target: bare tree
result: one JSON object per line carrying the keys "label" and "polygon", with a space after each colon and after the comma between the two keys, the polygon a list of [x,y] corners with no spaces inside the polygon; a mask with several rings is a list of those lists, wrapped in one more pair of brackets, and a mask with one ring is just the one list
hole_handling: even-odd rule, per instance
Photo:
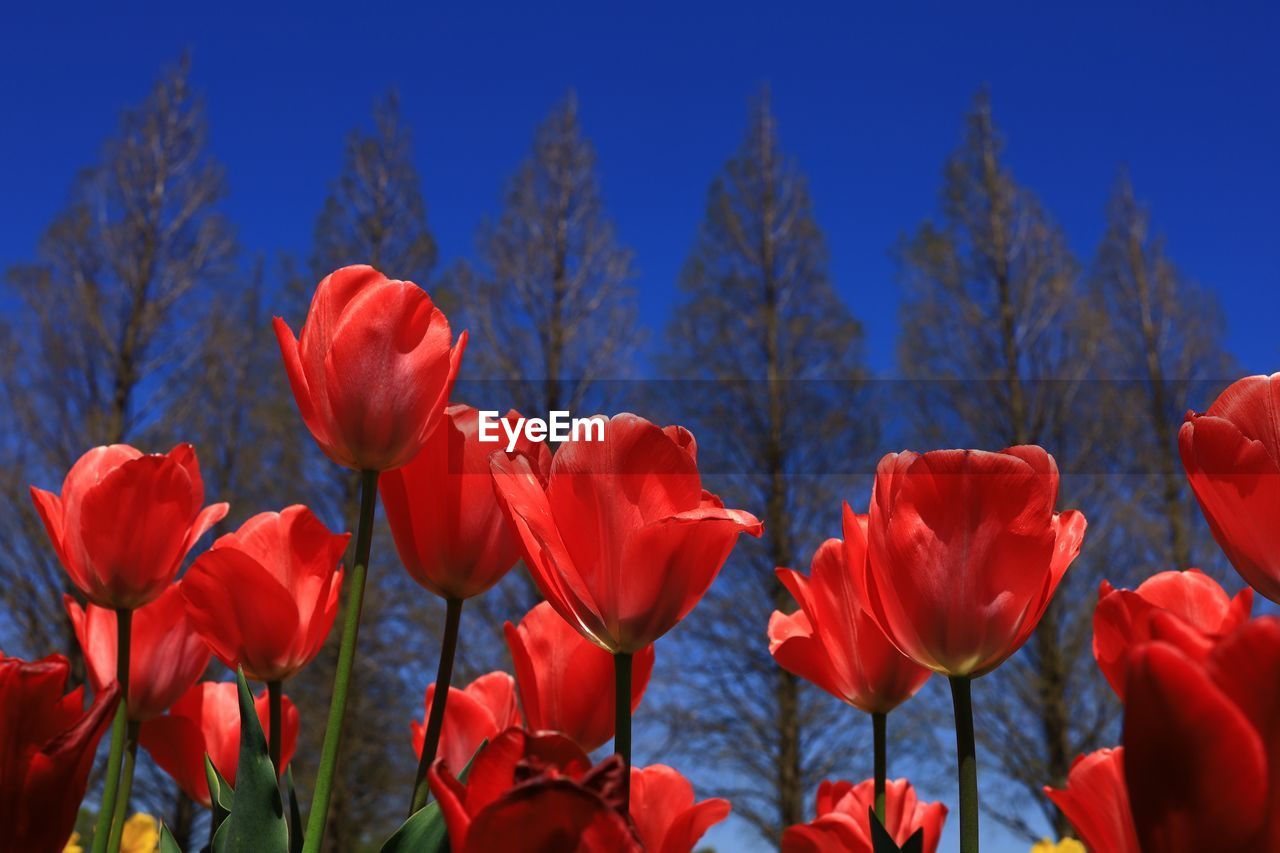
{"label": "bare tree", "polygon": [[698,435],[700,464],[708,487],[721,492],[726,501],[759,513],[766,527],[762,543],[742,543],[705,600],[678,631],[681,665],[671,672],[680,679],[670,707],[663,709],[675,744],[719,772],[702,784],[717,784],[734,799],[735,810],[776,844],[784,827],[804,820],[806,793],[834,769],[852,764],[856,714],[774,664],[764,638],[771,611],[796,607],[773,573],[775,566],[801,566],[821,541],[839,530],[839,496],[874,442],[874,420],[855,410],[866,376],[861,357],[862,327],[836,295],[827,271],[827,249],[814,215],[806,180],[793,160],[781,152],[767,89],[753,103],[745,139],[710,187],[704,220],[680,281],[683,298],[668,329],[665,367],[673,415]]}
{"label": "bare tree", "polygon": [[347,138],[343,172],[335,182],[316,223],[314,246],[309,265],[316,280],[337,268],[354,263],[368,263],[392,277],[413,281],[426,288],[436,261],[436,243],[429,230],[419,172],[413,162],[412,135],[401,116],[398,96],[393,90],[374,104],[371,133],[357,127]]}
{"label": "bare tree", "polygon": [[44,232],[35,260],[8,270],[7,283],[22,305],[8,336],[19,362],[5,379],[13,430],[8,450],[17,458],[4,497],[4,585],[17,632],[9,647],[43,654],[56,648],[77,661],[79,653],[61,607],[61,593],[69,588],[29,504],[27,482],[57,488],[65,471],[86,449],[101,444],[143,440],[166,430],[158,428],[181,391],[180,381],[204,334],[193,305],[214,300],[229,276],[236,250],[232,230],[215,208],[225,189],[221,167],[207,153],[203,109],[187,83],[186,59],[162,75],[143,104],[124,111],[117,134],[107,142],[101,161],[79,175],[68,205]]}
{"label": "bare tree", "polygon": [[1097,361],[1100,322],[1097,307],[1084,300],[1077,267],[1061,232],[1028,189],[1019,186],[1001,160],[1001,140],[992,120],[989,98],[981,92],[968,116],[964,141],[946,165],[939,220],[925,224],[900,249],[900,268],[906,290],[899,363],[917,408],[914,438],[922,443],[998,447],[1038,442],[1055,454],[1066,476],[1062,501],[1083,506],[1092,524],[1084,556],[1073,566],[1031,641],[1017,657],[978,684],[982,734],[1012,787],[995,797],[995,815],[1033,838],[1036,830],[1026,818],[1029,795],[1061,837],[1071,832],[1068,822],[1041,794],[1041,785],[1062,785],[1074,755],[1094,747],[1113,716],[1113,704],[1097,678],[1088,643],[1097,565],[1105,565],[1107,554],[1097,546],[1108,539],[1099,502],[1105,492],[1083,475],[1096,461],[1102,434],[1090,379]]}
{"label": "bare tree", "polygon": [[[130,442],[148,450],[164,450],[181,441],[192,441],[201,455],[208,494],[236,502],[240,494],[211,469],[203,416],[195,417],[189,405],[209,391],[201,374],[224,358],[221,351],[210,361],[211,341],[219,336],[202,318],[220,315],[203,309],[239,299],[233,288],[236,248],[232,230],[216,208],[226,189],[221,166],[207,153],[204,110],[189,85],[186,58],[161,75],[144,102],[123,112],[117,133],[107,141],[100,161],[79,174],[67,206],[46,229],[34,260],[10,269],[6,281],[23,306],[7,337],[15,358],[5,378],[8,426],[0,540],[11,559],[0,568],[14,631],[5,647],[37,656],[60,650],[74,661],[77,680],[83,673],[78,646],[62,608],[62,593],[73,591],[31,508],[27,483],[58,488],[64,473],[85,450],[100,444]],[[179,835],[189,832],[191,811],[171,782],[144,761],[135,786],[135,799],[152,809],[177,803]],[[236,446],[236,434],[222,434],[221,446]]]}
{"label": "bare tree", "polygon": [[631,251],[619,245],[604,206],[596,176],[594,149],[581,133],[576,96],[570,93],[537,129],[531,153],[508,184],[503,211],[496,221],[482,224],[478,238],[478,261],[455,270],[455,291],[466,296],[465,320],[472,334],[464,366],[466,377],[494,381],[487,398],[529,413],[582,409],[583,404],[602,405],[600,380],[625,377],[637,335],[633,295],[627,285],[634,273]]}
{"label": "bare tree", "polygon": [[1107,226],[1092,267],[1089,284],[1095,298],[1105,309],[1107,328],[1101,372],[1111,381],[1116,402],[1112,416],[1130,418],[1133,426],[1121,430],[1128,440],[1120,446],[1135,479],[1133,499],[1121,508],[1125,529],[1143,532],[1141,540],[1151,547],[1137,555],[1141,576],[1168,569],[1191,567],[1195,552],[1208,557],[1217,553],[1188,491],[1176,457],[1176,436],[1184,411],[1217,395],[1224,379],[1238,372],[1224,347],[1225,322],[1216,298],[1184,277],[1166,254],[1164,241],[1151,233],[1149,213],[1135,196],[1127,172],[1120,173],[1107,206]]}
{"label": "bare tree", "polygon": [[[593,147],[581,131],[576,97],[570,92],[537,128],[530,154],[509,181],[500,215],[478,227],[476,261],[459,263],[449,274],[450,289],[463,302],[460,314],[471,335],[463,364],[463,379],[455,390],[455,398],[490,409],[515,409],[528,416],[544,416],[551,411],[601,411],[622,401],[619,386],[608,381],[628,378],[638,336],[634,297],[628,285],[634,273],[631,251],[619,245],[601,195]],[[541,598],[524,568],[518,567],[492,591],[468,606],[478,619],[494,628],[486,636],[472,635],[460,654],[464,669],[490,666],[506,658],[501,626],[505,619],[516,621]]]}
{"label": "bare tree", "polygon": [[[351,850],[389,835],[403,817],[416,763],[409,736],[409,721],[418,716],[439,621],[434,598],[413,583],[399,565],[388,529],[379,523],[363,609],[361,640],[349,698],[348,717],[328,817],[326,844],[328,850]],[[411,132],[400,116],[398,98],[392,92],[374,104],[371,130],[356,128],[347,138],[343,168],[317,218],[308,276],[286,273],[285,308],[300,324],[317,281],[335,269],[355,263],[369,263],[387,275],[428,287],[437,252],[428,226],[420,176],[413,159]],[[295,766],[300,789],[309,790],[316,769],[339,649],[339,632],[334,630],[321,655],[288,686],[304,720]],[[358,477],[327,460],[303,433],[295,410],[290,410],[290,422],[300,448],[306,493],[295,498],[309,504],[333,529],[354,530],[358,508]],[[440,298],[439,288],[430,287],[433,298]]]}

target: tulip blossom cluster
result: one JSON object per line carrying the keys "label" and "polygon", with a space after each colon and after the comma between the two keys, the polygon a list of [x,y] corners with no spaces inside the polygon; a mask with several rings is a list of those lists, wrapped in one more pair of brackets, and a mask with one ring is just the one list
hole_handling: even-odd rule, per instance
{"label": "tulip blossom cluster", "polygon": [[[235,509],[244,521],[232,530],[226,503],[208,503],[194,447],[153,454],[120,444],[89,449],[67,472],[59,494],[32,487],[31,496],[70,585],[64,604],[94,698],[86,709],[83,687],[64,693],[71,667],[60,655],[33,662],[0,656],[0,850],[60,851],[70,837],[99,741],[112,734],[92,843],[95,853],[119,851],[139,748],[210,814],[211,848],[321,851],[353,675],[379,498],[404,572],[445,608],[435,680],[424,687],[422,718],[409,721],[405,748],[418,756],[406,821],[384,849],[690,852],[732,809],[722,797],[698,798],[690,781],[670,765],[632,766],[632,717],[640,714],[664,637],[697,607],[742,537],[765,533],[755,514],[727,506],[704,484],[693,434],[628,413],[591,417],[554,449],[530,434],[521,415],[450,400],[467,341],[424,291],[363,265],[336,270],[319,283],[298,337],[277,317],[274,330],[301,420],[325,456],[359,477],[360,508],[353,535],[331,528],[306,506]],[[795,604],[774,612],[759,634],[777,665],[872,719],[873,747],[864,781],[826,780],[818,786],[813,819],[786,827],[779,840],[785,853],[937,848],[949,810],[888,773],[888,719],[936,673],[946,678],[953,697],[961,851],[978,850],[978,759],[971,683],[1008,662],[1033,635],[1084,542],[1087,524],[1080,511],[1059,509],[1059,470],[1048,450],[1028,444],[1002,449],[889,453],[879,461],[866,514],[843,503],[841,534],[816,548],[807,574],[778,566],[775,581]],[[1102,583],[1093,621],[1093,653],[1102,676],[1125,706],[1120,745],[1077,758],[1064,784],[1045,791],[1091,851],[1254,851],[1280,846],[1280,618],[1251,616],[1254,591],[1279,602],[1280,374],[1241,380],[1181,428],[1178,450],[1213,535],[1249,586],[1233,595],[1200,571],[1169,566],[1129,590]],[[464,603],[485,595],[522,563],[543,599],[501,626],[512,665],[454,686],[454,658],[485,625],[462,630]],[[339,625],[337,666],[309,807],[299,806],[288,766],[297,748],[301,714],[282,689],[314,660]],[[161,848],[177,846],[161,826]]]}
{"label": "tulip blossom cluster", "polygon": [[[856,784],[845,781],[826,781],[820,784],[816,798],[816,818],[811,823],[789,827],[782,837],[782,853],[825,853],[829,851],[848,851],[852,853],[872,853],[875,848],[867,815],[874,805],[874,791],[872,779]],[[887,782],[881,823],[894,843],[901,846],[918,833],[922,840],[921,853],[935,853],[948,810],[942,803],[921,803],[910,784],[904,778]]]}
{"label": "tulip blossom cluster", "polygon": [[1280,480],[1280,437],[1275,421],[1280,384],[1280,375],[1244,378],[1226,389],[1204,414],[1189,413],[1179,435],[1179,447],[1189,481],[1217,542],[1249,586],[1231,597],[1218,583],[1197,570],[1160,572],[1130,591],[1103,583],[1094,616],[1094,653],[1101,671],[1124,704],[1122,745],[1078,757],[1063,789],[1046,788],[1046,794],[1063,811],[1089,849],[1133,853],[1144,851],[1260,851],[1280,848],[1280,661],[1280,619],[1270,616],[1250,618],[1254,590],[1275,601],[1280,585],[1280,567],[1274,547],[1277,484]]}
{"label": "tulip blossom cluster", "polygon": [[[204,761],[206,756],[221,775],[234,786],[238,769],[241,719],[234,683],[205,681],[194,685],[173,703],[167,714],[144,723],[141,728],[140,741],[156,763],[172,777],[187,796],[206,807],[211,805]],[[287,766],[295,750],[299,726],[299,714],[291,701],[284,697],[280,723],[282,734],[282,766]],[[270,731],[268,698],[265,691],[256,696],[255,709],[264,730]]]}
{"label": "tulip blossom cluster", "polygon": [[83,709],[82,687],[63,694],[71,666],[65,657],[55,655],[30,663],[0,654],[0,791],[0,850],[59,851],[72,833],[81,798],[85,794],[96,746],[108,727],[119,692],[114,684],[98,692],[88,712]]}
{"label": "tulip blossom cluster", "polygon": [[[351,535],[332,531],[303,504],[256,513],[197,553],[197,543],[229,513],[227,503],[207,505],[194,447],[182,445],[163,455],[119,445],[91,449],[69,470],[60,494],[31,489],[56,554],[78,594],[64,600],[96,698],[92,710],[82,715],[79,690],[53,703],[66,677],[66,663],[5,661],[5,709],[22,702],[43,714],[42,727],[16,722],[11,734],[30,740],[31,762],[6,768],[0,809],[23,849],[61,849],[83,792],[93,748],[114,713],[110,758],[92,842],[96,852],[120,848],[137,751],[144,748],[193,801],[213,809],[212,845],[224,847],[223,832],[269,846],[272,832],[296,833],[298,829],[246,824],[283,807],[247,802],[274,790],[296,747],[301,716],[281,688],[315,659],[344,610],[337,671],[307,831],[288,846],[320,850],[354,660],[379,494],[402,565],[412,578],[447,604],[437,681],[426,688],[424,718],[409,728],[420,766],[408,827],[420,818],[430,789],[454,850],[488,849],[513,837],[583,849],[687,851],[730,810],[724,799],[696,801],[691,784],[671,766],[630,767],[630,718],[639,708],[655,662],[654,642],[687,615],[710,586],[741,532],[760,536],[761,524],[748,513],[726,507],[700,483],[693,436],[679,427],[660,428],[634,415],[589,419],[590,430],[570,431],[554,462],[550,447],[529,437],[518,412],[505,416],[506,448],[486,440],[492,413],[448,400],[466,343],[422,289],[362,265],[340,269],[320,282],[298,337],[278,318],[274,329],[302,421],[330,460],[360,472],[361,503],[352,558],[343,566]],[[523,558],[547,600],[505,629],[515,673],[492,672],[459,689],[450,685],[464,601],[485,594]],[[24,667],[48,675],[28,701],[8,690],[23,690]],[[241,681],[201,680],[214,657]],[[612,740],[617,756],[593,765],[586,753]],[[265,684],[252,699],[246,680]]]}

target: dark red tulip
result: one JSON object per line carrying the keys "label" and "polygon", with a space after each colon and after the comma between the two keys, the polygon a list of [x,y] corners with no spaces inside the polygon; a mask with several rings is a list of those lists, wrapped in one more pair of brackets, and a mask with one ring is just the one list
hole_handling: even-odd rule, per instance
{"label": "dark red tulip", "polygon": [[[819,785],[815,820],[787,828],[783,835],[781,848],[784,853],[869,853],[873,851],[869,812],[874,806],[874,780],[866,780],[857,784],[846,781],[824,781]],[[924,803],[919,801],[913,788],[905,779],[887,780],[884,827],[898,845],[902,845],[918,830],[923,830],[923,853],[935,853],[948,810],[942,803]]]}
{"label": "dark red tulip", "polygon": [[384,471],[404,465],[416,455],[443,414],[466,345],[465,331],[454,346],[448,320],[421,288],[411,282],[390,280],[368,265],[341,267],[318,284],[298,340],[282,318],[274,318],[274,326],[294,396],[306,426],[327,456],[336,463],[357,470]]}
{"label": "dark red tulip", "polygon": [[997,453],[971,450],[943,450],[920,454],[906,452],[886,455],[878,465],[869,518],[870,566],[867,573],[868,599],[878,623],[895,646],[915,662],[949,676],[976,677],[989,672],[1018,650],[1033,632],[1070,563],[1079,551],[1087,523],[1078,511],[1055,512],[1060,477],[1053,457],[1037,446],[1017,446]]}
{"label": "dark red tulip", "polygon": [[494,850],[594,853],[639,853],[642,849],[623,814],[624,768],[619,756],[612,756],[593,768],[587,755],[568,737],[553,732],[531,733],[514,728],[502,733],[485,747],[475,759],[465,784],[461,783],[439,758],[429,771],[429,784],[445,818],[451,850],[461,853],[487,853]]}
{"label": "dark red tulip", "polygon": [[65,657],[55,654],[33,663],[0,655],[0,850],[51,853],[62,850],[70,838],[87,785],[98,742],[110,725],[118,703],[118,690],[114,685],[97,694],[89,711],[83,711],[83,687],[63,695],[71,666]]}
{"label": "dark red tulip", "polygon": [[[561,618],[548,602],[540,602],[522,619],[518,628],[508,621],[505,625],[507,642],[514,664],[516,679],[527,727],[532,731],[551,730],[567,734],[585,750],[595,750],[614,736],[614,656],[585,638]],[[634,654],[632,674],[632,711],[640,704],[654,664],[654,647],[648,646]]]}
{"label": "dark red tulip", "polygon": [[218,658],[232,670],[241,665],[247,678],[265,682],[286,680],[308,664],[320,651],[337,616],[343,573],[340,565],[350,534],[333,534],[307,507],[295,504],[279,512],[265,512],[251,517],[235,532],[220,537],[209,550],[199,556],[184,577],[182,586],[190,619]]}
{"label": "dark red tulip", "polygon": [[658,639],[689,613],[709,588],[742,532],[760,536],[763,525],[748,512],[726,509],[717,497],[702,489],[693,436],[681,427],[660,428],[632,414],[621,414],[605,420],[603,441],[570,440],[557,449],[545,487],[528,459],[497,454],[491,459],[499,498],[519,535],[524,560],[542,593],[561,616],[594,643],[613,653],[634,653]]}
{"label": "dark red tulip", "polygon": [[1280,373],[1269,376],[1252,376],[1239,380],[1226,389],[1203,414],[1188,412],[1179,433],[1179,451],[1188,479],[1215,538],[1243,579],[1267,599],[1280,603],[1280,465]]}
{"label": "dark red tulip", "polygon": [[1070,768],[1066,788],[1056,789],[1046,786],[1044,792],[1069,820],[1081,840],[1089,850],[1108,853],[1141,853],[1130,811],[1128,792],[1125,784],[1122,748],[1108,748],[1078,757]]}
{"label": "dark red tulip", "polygon": [[[504,450],[507,440],[504,433],[501,444],[479,441],[479,411],[467,405],[449,405],[446,417],[431,434],[421,452],[403,467],[387,472],[379,479],[380,494],[402,563],[416,581],[438,596],[462,600],[481,594],[498,582],[520,557],[516,540],[495,496],[489,456]],[[552,456],[546,443],[530,441],[522,433],[516,450],[526,456],[538,477],[546,480]],[[511,411],[504,419],[514,422],[520,415]]]}
{"label": "dark red tulip", "polygon": [[[437,754],[454,773],[461,773],[483,741],[491,741],[500,733],[513,726],[520,726],[521,722],[517,705],[515,683],[511,676],[503,672],[492,672],[476,679],[464,689],[450,688]],[[436,688],[434,683],[428,686],[425,696],[423,722],[413,721],[411,725],[412,742],[416,754],[421,757],[426,728],[425,721],[429,718]]]}
{"label": "dark red tulip", "polygon": [[730,801],[720,798],[712,798],[696,803],[692,785],[677,770],[665,765],[652,765],[646,768],[631,768],[630,801],[630,815],[647,853],[691,853],[707,830],[727,817],[731,810]]}
{"label": "dark red tulip", "polygon": [[[1214,644],[1202,659],[1169,642],[1153,641],[1136,647],[1129,661],[1123,734],[1125,775],[1136,832],[1143,850],[1177,853],[1280,850],[1280,686],[1280,619],[1265,616],[1248,622]],[[1185,625],[1171,614],[1157,613],[1152,622]]]}
{"label": "dark red tulip", "polygon": [[[161,715],[201,677],[210,659],[210,651],[187,617],[181,590],[183,582],[172,583],[157,599],[133,612],[129,665],[129,720],[142,721]],[[64,604],[83,652],[90,681],[96,694],[116,682],[117,658],[117,620],[115,611],[89,605],[84,609],[70,596],[64,596]]]}
{"label": "dark red tulip", "polygon": [[92,604],[111,609],[135,609],[157,598],[170,584],[187,554],[199,538],[226,515],[228,504],[221,503],[203,507],[204,489],[194,448],[182,443],[166,454],[146,454],[126,445],[101,446],[86,452],[67,473],[60,495],[31,487],[32,498],[61,562],[74,584]]}
{"label": "dark red tulip", "polygon": [[779,568],[776,573],[801,608],[792,615],[774,611],[768,626],[771,654],[781,667],[815,684],[844,701],[868,713],[888,713],[917,692],[932,673],[908,659],[890,643],[867,608],[864,597],[867,565],[867,516],[855,514],[846,503],[844,507],[844,540],[829,539],[814,553],[809,579],[790,569]]}
{"label": "dark red tulip", "polygon": [[[238,686],[233,682],[202,682],[192,686],[172,707],[168,714],[145,722],[140,730],[140,744],[163,770],[170,775],[188,797],[208,807],[210,802],[204,759],[206,752],[216,768],[230,784],[235,785],[239,755],[240,721]],[[282,768],[287,766],[295,750],[299,727],[299,713],[288,696],[282,696]],[[255,706],[265,737],[270,738],[268,697],[265,689],[255,697]]]}
{"label": "dark red tulip", "polygon": [[1119,698],[1123,701],[1127,660],[1132,647],[1152,639],[1151,616],[1157,611],[1173,614],[1202,636],[1206,647],[1215,639],[1233,631],[1250,617],[1253,590],[1246,588],[1230,599],[1221,586],[1198,570],[1168,571],[1152,575],[1134,590],[1114,589],[1106,580],[1102,581],[1093,621],[1093,650],[1100,669]]}

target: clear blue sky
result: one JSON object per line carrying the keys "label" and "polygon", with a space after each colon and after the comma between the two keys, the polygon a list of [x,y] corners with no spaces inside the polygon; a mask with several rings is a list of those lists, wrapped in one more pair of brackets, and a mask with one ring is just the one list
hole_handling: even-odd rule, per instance
{"label": "clear blue sky", "polygon": [[1261,4],[1209,11],[1186,4],[1043,8],[1044,4],[899,4],[595,3],[313,5],[305,13],[225,2],[188,12],[181,3],[126,11],[11,3],[0,20],[0,267],[30,256],[39,234],[63,201],[76,169],[92,160],[124,104],[141,99],[160,67],[191,47],[195,82],[207,101],[214,153],[227,166],[231,193],[224,206],[249,251],[306,253],[316,212],[341,162],[343,135],[367,117],[372,99],[395,85],[414,130],[430,218],[445,263],[471,252],[475,224],[497,208],[503,183],[527,150],[535,123],[570,86],[579,92],[585,129],[596,143],[605,196],[622,240],[637,252],[643,320],[660,326],[668,314],[676,277],[701,217],[707,184],[741,139],[748,99],[762,82],[772,85],[783,143],[808,173],[838,287],[868,329],[868,355],[877,371],[892,369],[897,303],[888,249],[935,209],[941,166],[959,138],[962,116],[978,86],[989,83],[1011,166],[1065,226],[1072,246],[1087,259],[1101,234],[1103,205],[1118,166],[1125,163],[1181,268],[1219,293],[1230,324],[1230,346],[1249,372],[1280,370],[1280,165],[1280,15]]}
{"label": "clear blue sky", "polygon": [[605,195],[623,240],[637,251],[643,319],[658,325],[667,317],[674,281],[700,219],[707,183],[741,138],[748,98],[761,82],[772,84],[784,143],[808,172],[839,288],[868,327],[870,360],[879,371],[891,368],[897,303],[888,251],[898,236],[934,211],[941,164],[959,138],[962,114],[977,86],[990,84],[1012,167],[1065,226],[1074,249],[1088,257],[1100,236],[1102,207],[1118,165],[1127,164],[1175,258],[1187,272],[1218,291],[1231,322],[1231,345],[1249,371],[1280,368],[1274,318],[1280,315],[1280,170],[1279,15],[1262,7],[1206,11],[1170,4],[1044,12],[1039,4],[964,6],[744,3],[657,3],[344,5],[289,12],[232,3],[183,12],[178,4],[124,12],[19,3],[5,11],[0,36],[0,265],[28,256],[41,229],[63,201],[75,169],[92,159],[124,103],[141,98],[160,65],[192,47],[195,82],[207,97],[214,152],[227,165],[232,193],[225,206],[249,250],[305,252],[326,185],[340,169],[342,137],[389,85],[397,86],[414,129],[431,221],[445,262],[470,252],[475,223],[497,208],[503,183],[527,149],[533,128],[551,104],[571,85],[580,93],[585,128],[597,145]]}

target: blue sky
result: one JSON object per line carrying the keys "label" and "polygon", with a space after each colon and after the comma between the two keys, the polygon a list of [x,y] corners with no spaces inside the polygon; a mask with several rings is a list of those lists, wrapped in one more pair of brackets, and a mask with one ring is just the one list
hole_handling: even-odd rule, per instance
{"label": "blue sky", "polygon": [[0,30],[0,109],[8,129],[0,138],[0,265],[28,256],[41,230],[63,201],[74,171],[94,157],[123,104],[141,97],[160,66],[191,47],[195,80],[207,99],[214,151],[227,167],[232,192],[225,205],[248,250],[305,252],[326,185],[340,169],[343,134],[366,117],[373,98],[394,84],[414,129],[431,222],[445,262],[471,252],[475,224],[498,207],[503,184],[527,149],[535,123],[570,86],[579,91],[585,127],[597,146],[605,197],[623,240],[637,250],[642,317],[653,325],[665,321],[679,268],[692,242],[710,179],[740,140],[748,99],[762,82],[772,84],[784,144],[807,171],[839,288],[868,329],[868,358],[880,372],[892,368],[897,305],[889,248],[935,209],[941,165],[959,138],[962,114],[979,85],[990,84],[1012,167],[1063,224],[1076,251],[1090,257],[1101,231],[1103,205],[1118,166],[1127,164],[1176,262],[1220,295],[1231,326],[1230,344],[1249,371],[1272,371],[1280,364],[1273,319],[1280,313],[1280,167],[1279,53],[1273,49],[1280,15],[1261,6],[1206,11],[1189,5],[1084,7],[1052,12],[1035,3],[984,6],[809,4],[417,4],[405,8],[314,5],[307,13],[232,3],[196,13],[169,6],[118,12],[26,4],[11,7]]}
{"label": "blue sky", "polygon": [[960,138],[962,116],[978,86],[989,84],[1011,167],[1062,223],[1075,250],[1088,260],[1101,233],[1103,206],[1118,167],[1126,164],[1179,266],[1217,293],[1228,315],[1230,347],[1250,373],[1280,370],[1280,212],[1279,50],[1280,14],[1261,5],[1206,9],[1187,4],[1105,5],[983,4],[601,3],[310,5],[290,12],[234,2],[185,10],[178,4],[124,10],[12,3],[0,19],[0,268],[28,257],[79,168],[93,160],[123,105],[141,98],[160,67],[191,48],[195,83],[207,100],[213,153],[226,165],[231,192],[224,206],[249,251],[305,253],[327,185],[340,169],[343,137],[389,86],[396,86],[413,132],[432,225],[444,264],[470,253],[476,223],[497,210],[504,182],[526,152],[536,123],[570,86],[578,91],[585,128],[597,147],[604,194],[622,241],[636,249],[642,320],[659,327],[669,314],[675,278],[692,243],[709,181],[740,141],[749,98],[763,82],[771,84],[783,143],[808,174],[838,289],[868,329],[868,357],[877,372],[892,371],[898,304],[889,249],[935,209],[942,162]]}

